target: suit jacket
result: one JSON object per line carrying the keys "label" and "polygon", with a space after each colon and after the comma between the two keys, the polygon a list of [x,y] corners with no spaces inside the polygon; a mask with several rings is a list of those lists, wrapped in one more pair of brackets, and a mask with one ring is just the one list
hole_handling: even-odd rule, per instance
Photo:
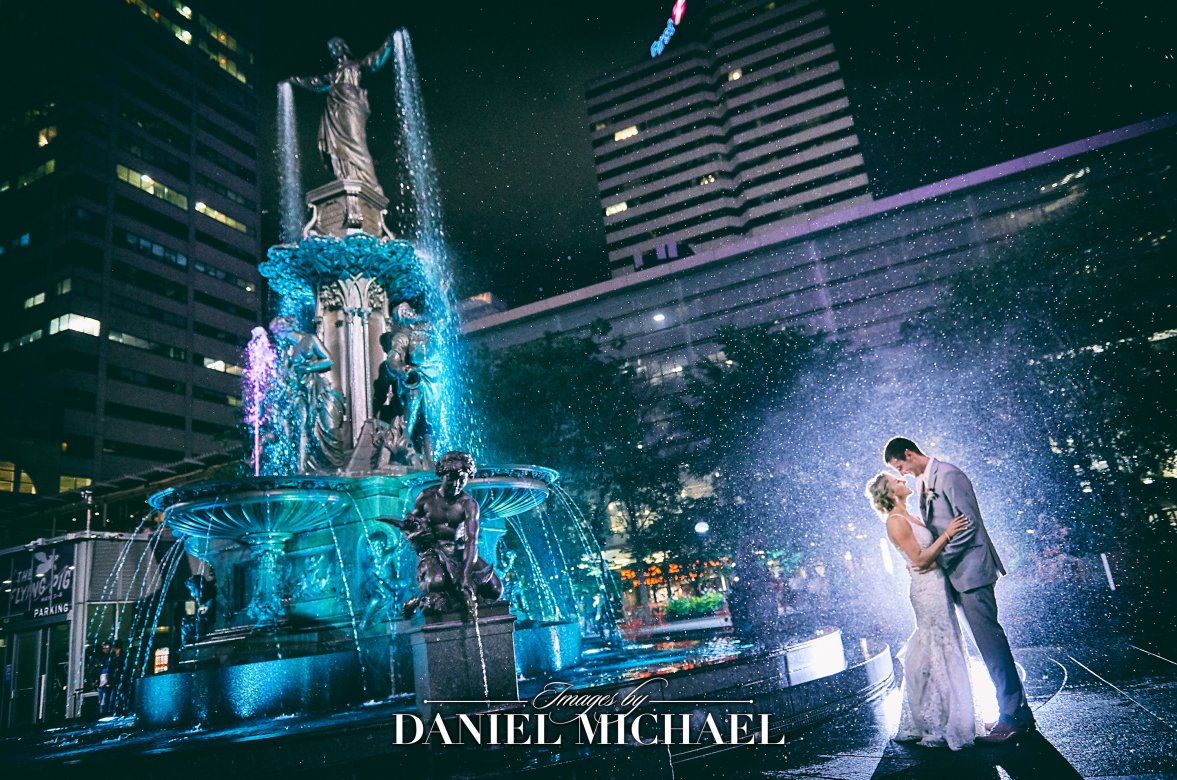
{"label": "suit jacket", "polygon": [[932,460],[924,476],[925,494],[919,497],[921,518],[934,536],[940,536],[955,516],[962,514],[970,520],[968,528],[951,539],[937,560],[953,586],[959,593],[994,584],[1006,571],[987,532],[971,482],[959,468],[947,462]]}

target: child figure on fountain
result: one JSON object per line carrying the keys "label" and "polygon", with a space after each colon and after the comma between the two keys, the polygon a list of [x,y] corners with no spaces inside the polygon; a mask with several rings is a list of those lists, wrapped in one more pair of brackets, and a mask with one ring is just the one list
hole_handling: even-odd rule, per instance
{"label": "child figure on fountain", "polygon": [[477,471],[473,458],[465,452],[450,451],[437,462],[435,470],[441,481],[440,485],[427,488],[418,495],[412,511],[399,526],[419,555],[417,572],[420,595],[406,601],[403,610],[406,617],[421,609],[430,614],[453,612],[477,598],[487,601],[498,600],[504,587],[492,566],[478,554],[479,519],[480,509],[477,501],[463,489]]}

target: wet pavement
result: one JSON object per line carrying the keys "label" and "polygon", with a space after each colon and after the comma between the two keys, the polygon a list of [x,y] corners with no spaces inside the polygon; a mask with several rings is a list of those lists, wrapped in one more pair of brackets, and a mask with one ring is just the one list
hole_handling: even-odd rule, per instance
{"label": "wet pavement", "polygon": [[898,721],[899,695],[897,690],[852,712],[795,736],[781,749],[756,747],[733,750],[726,758],[695,767],[681,763],[674,767],[677,779],[720,777],[727,779],[870,778],[971,780],[975,778],[1049,780],[1056,778],[1177,778],[1177,645],[1165,647],[1146,644],[1114,643],[1092,648],[1060,647],[1026,648],[1014,651],[1026,674],[1026,685],[1039,730],[1015,745],[969,748],[958,752],[894,743],[888,740]]}
{"label": "wet pavement", "polygon": [[989,779],[1118,778],[1177,778],[1177,641],[1154,642],[1103,641],[1092,647],[1042,647],[1015,649],[1040,730],[1015,745],[969,748],[958,752],[893,743],[888,738],[897,725],[900,700],[897,688],[815,727],[788,735],[785,746],[734,746],[699,749],[660,746],[600,748],[577,754],[504,749],[389,749],[388,703],[305,722],[294,719],[245,724],[228,732],[180,731],[153,736],[115,729],[98,741],[106,743],[98,751],[86,750],[69,730],[2,741],[7,763],[40,776],[92,777],[131,772],[178,778],[282,777],[286,780],[384,777],[400,768],[420,777],[441,778],[645,778],[751,780],[803,778]]}

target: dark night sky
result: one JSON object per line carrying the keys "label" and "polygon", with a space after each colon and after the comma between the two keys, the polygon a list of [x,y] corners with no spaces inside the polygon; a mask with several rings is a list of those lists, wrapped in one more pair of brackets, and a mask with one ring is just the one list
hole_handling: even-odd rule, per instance
{"label": "dark night sky", "polygon": [[[433,137],[448,228],[463,294],[491,288],[515,305],[597,281],[607,276],[602,222],[596,191],[583,95],[586,80],[640,60],[668,15],[670,0],[646,0],[558,3],[387,2],[331,0],[320,14],[269,1],[250,8],[270,12],[258,18],[257,48],[263,71],[263,139],[273,138],[273,83],[288,75],[325,73],[330,66],[324,43],[332,34],[345,37],[357,55],[373,50],[393,28],[407,27],[412,35]],[[827,4],[876,198],[1177,109],[1177,40],[1172,5],[1108,2],[1028,3],[858,2],[838,0]],[[368,133],[385,190],[395,190],[391,68],[367,82],[374,115]],[[307,186],[326,181],[326,167],[314,167],[318,97],[299,92]],[[701,15],[701,1],[689,5],[683,28]],[[267,181],[266,203],[277,204],[272,172]]]}

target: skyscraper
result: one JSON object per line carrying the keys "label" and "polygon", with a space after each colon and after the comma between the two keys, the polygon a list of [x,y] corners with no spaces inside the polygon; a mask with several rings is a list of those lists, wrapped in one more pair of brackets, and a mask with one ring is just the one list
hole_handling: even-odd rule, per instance
{"label": "skyscraper", "polygon": [[871,199],[867,176],[825,11],[813,0],[786,2],[711,0],[705,6],[688,8],[662,53],[588,84],[586,95],[612,275],[618,276],[737,238],[755,236],[780,226]]}
{"label": "skyscraper", "polygon": [[0,291],[0,493],[50,494],[224,448],[234,441],[241,347],[261,310],[256,264],[260,253],[256,73],[252,55],[224,5],[213,0],[127,0],[122,2],[7,4],[0,13],[6,74],[11,77],[0,118],[0,260],[5,283]]}

